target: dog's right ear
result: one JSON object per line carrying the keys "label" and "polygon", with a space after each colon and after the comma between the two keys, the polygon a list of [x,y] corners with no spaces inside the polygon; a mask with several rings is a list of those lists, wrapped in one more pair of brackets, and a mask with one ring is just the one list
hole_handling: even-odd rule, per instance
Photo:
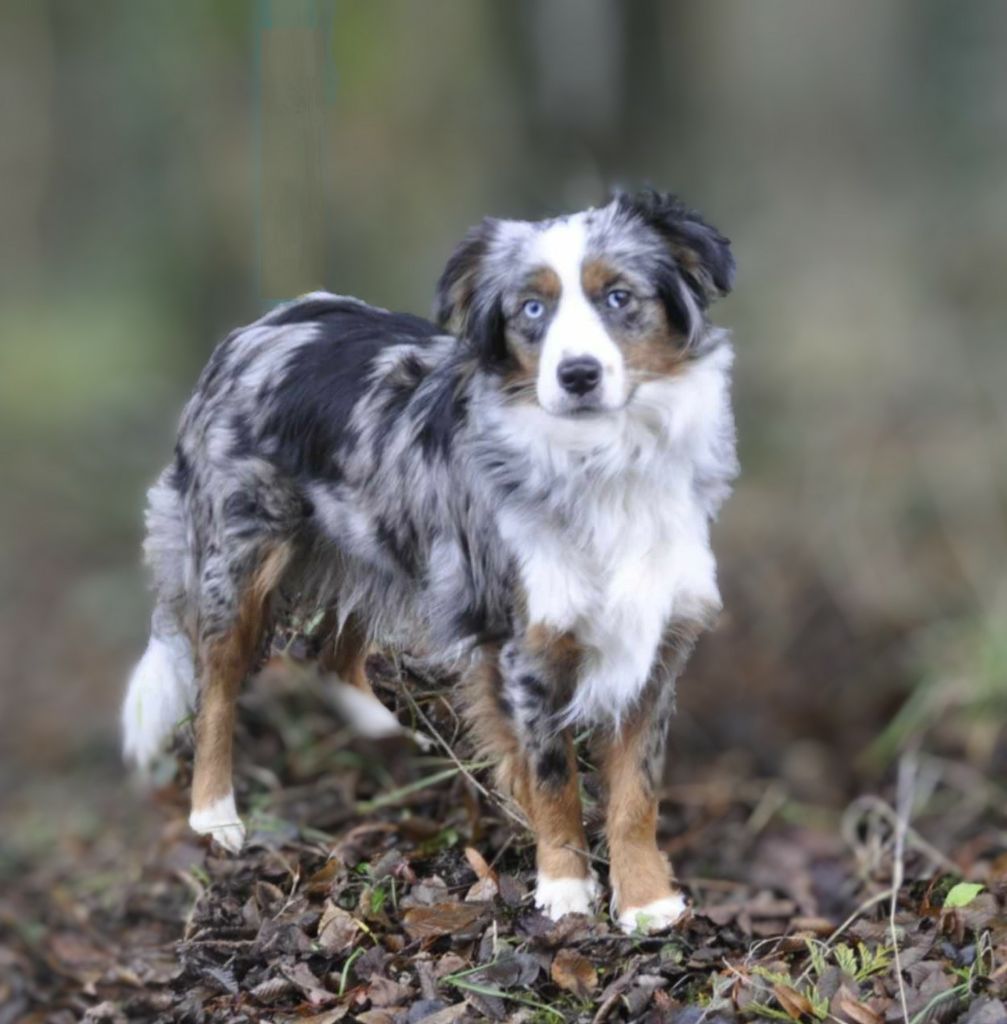
{"label": "dog's right ear", "polygon": [[469,231],[450,257],[437,285],[434,318],[440,327],[474,345],[483,360],[488,364],[497,363],[506,358],[501,300],[486,273],[486,259],[497,228],[497,221],[487,218]]}
{"label": "dog's right ear", "polygon": [[468,232],[452,253],[437,284],[434,314],[437,324],[449,332],[458,335],[465,334],[479,292],[484,264],[495,230],[496,221],[487,218]]}

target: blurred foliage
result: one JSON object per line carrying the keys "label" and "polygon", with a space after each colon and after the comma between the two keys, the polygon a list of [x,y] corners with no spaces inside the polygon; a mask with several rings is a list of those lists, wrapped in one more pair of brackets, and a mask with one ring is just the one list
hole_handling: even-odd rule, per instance
{"label": "blurred foliage", "polygon": [[[948,743],[991,764],[1003,757],[1004,650],[1007,478],[1003,268],[1007,263],[1007,6],[990,0],[955,6],[932,0],[861,4],[728,0],[686,5],[654,0],[355,0],[91,0],[5,0],[0,13],[0,440],[4,469],[0,559],[1,747],[22,763],[57,765],[76,755],[112,762],[114,708],[127,662],[141,646],[147,612],[138,560],[143,490],[168,455],[175,416],[217,337],[287,294],[324,286],[387,306],[426,312],[439,268],[466,227],[485,215],[538,216],[597,202],[614,183],[676,189],[733,238],[740,268],[736,292],[716,313],[736,333],[738,409],[744,476],[717,532],[730,617],[690,675],[712,683],[683,692],[684,714],[708,749],[747,735],[757,763],[773,767],[800,738],[848,752],[874,740],[915,680],[920,687],[874,748],[888,754],[939,724]],[[748,732],[755,708],[804,715]]]}

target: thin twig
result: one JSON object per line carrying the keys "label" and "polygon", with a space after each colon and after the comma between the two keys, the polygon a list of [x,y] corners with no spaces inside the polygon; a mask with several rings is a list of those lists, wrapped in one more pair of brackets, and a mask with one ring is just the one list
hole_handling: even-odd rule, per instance
{"label": "thin twig", "polygon": [[897,788],[897,815],[893,864],[892,890],[889,913],[889,927],[894,953],[894,973],[897,981],[904,1024],[910,1024],[905,986],[902,973],[900,952],[895,920],[899,893],[904,879],[904,858],[906,838],[914,799],[917,764],[915,754],[908,751],[899,762]]}
{"label": "thin twig", "polygon": [[530,827],[528,821],[508,806],[504,800],[498,797],[482,784],[456,755],[451,745],[436,728],[407,688],[403,688],[403,695],[409,704],[414,714],[420,719],[430,736],[442,749],[458,770],[488,801],[497,806],[516,823],[526,829]]}
{"label": "thin twig", "polygon": [[[901,822],[900,813],[879,797],[868,794],[859,797],[853,801],[847,814],[851,814],[854,808],[869,808],[875,810],[892,826],[897,838],[900,825],[904,825],[903,844],[907,843],[929,858],[933,863],[957,875],[960,870],[958,866],[929,842],[906,822]],[[915,756],[913,760],[915,770]]]}

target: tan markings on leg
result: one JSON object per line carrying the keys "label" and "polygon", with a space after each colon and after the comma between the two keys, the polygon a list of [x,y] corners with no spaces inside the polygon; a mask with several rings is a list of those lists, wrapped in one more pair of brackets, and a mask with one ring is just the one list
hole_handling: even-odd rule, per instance
{"label": "tan markings on leg", "polygon": [[463,711],[470,727],[479,757],[495,762],[497,787],[513,798],[526,816],[536,838],[536,861],[539,879],[536,902],[550,916],[557,917],[569,910],[588,913],[598,890],[586,854],[588,848],[579,793],[573,743],[569,735],[564,737],[567,770],[565,780],[557,786],[543,785],[536,779],[534,769],[521,745],[506,711],[501,705],[501,685],[498,663],[499,648],[488,646],[481,651],[481,660],[468,671],[463,682]]}
{"label": "tan markings on leg", "polygon": [[[568,689],[572,686],[581,658],[581,648],[573,634],[540,623],[529,626],[525,635],[525,641],[529,652],[543,660],[553,678],[558,681],[564,690]],[[564,701],[568,694],[557,694],[558,701]]]}
{"label": "tan markings on leg", "polygon": [[646,771],[646,744],[649,716],[644,713],[636,715],[618,734],[602,741],[602,768],[607,796],[606,825],[610,862],[610,873],[616,911],[621,926],[631,931],[636,927],[634,913],[659,906],[658,921],[640,922],[645,928],[658,930],[671,924],[684,905],[673,911],[681,899],[671,881],[671,870],[666,858],[658,849],[656,839],[658,799]]}
{"label": "tan markings on leg", "polygon": [[515,798],[527,815],[536,836],[536,864],[540,875],[550,879],[565,878],[587,878],[591,874],[586,854],[588,847],[583,824],[583,815],[579,792],[577,767],[572,738],[567,733],[563,739],[567,760],[566,780],[558,787],[540,783],[528,758],[522,758],[517,765],[513,782]]}
{"label": "tan markings on leg", "polygon": [[499,702],[501,691],[498,663],[499,646],[486,644],[475,654],[473,663],[463,675],[458,690],[458,707],[468,726],[470,739],[477,759],[495,763],[495,783],[502,792],[513,795],[515,767],[519,761],[520,747],[510,722]]}
{"label": "tan markings on leg", "polygon": [[[587,861],[582,855],[564,848],[571,845],[580,850],[587,850],[573,741],[569,734],[562,738],[567,767],[564,780],[558,785],[543,785],[536,779],[534,769],[521,745],[501,700],[503,693],[498,662],[500,650],[492,645],[482,650],[481,662],[467,674],[465,712],[481,755],[497,762],[497,783],[505,793],[509,793],[528,817],[537,838],[539,870],[555,876],[586,878],[589,872]],[[559,680],[572,675],[581,653],[572,637],[545,627],[531,627],[525,637],[530,652],[551,662],[549,675]]]}
{"label": "tan markings on leg", "polygon": [[[213,833],[230,848],[240,844],[242,829],[239,821],[224,823],[220,816],[233,810],[233,789],[232,768],[235,704],[241,684],[252,669],[260,647],[269,597],[279,582],[290,556],[289,547],[279,546],[267,554],[241,599],[235,623],[229,631],[206,642],[201,653],[201,695],[196,727],[196,748],[192,795],[192,814],[190,821],[197,830]],[[231,831],[224,831],[228,823]]]}

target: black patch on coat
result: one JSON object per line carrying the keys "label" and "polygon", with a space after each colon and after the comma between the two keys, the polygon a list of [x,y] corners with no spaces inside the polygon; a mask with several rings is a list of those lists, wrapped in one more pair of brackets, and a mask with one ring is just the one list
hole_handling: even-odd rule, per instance
{"label": "black patch on coat", "polygon": [[506,322],[500,297],[496,296],[486,306],[475,311],[471,316],[466,335],[467,339],[473,345],[482,365],[488,369],[502,371],[512,363],[506,343]]}
{"label": "black patch on coat", "polygon": [[379,518],[375,527],[376,540],[390,554],[392,558],[407,575],[414,577],[419,573],[419,555],[415,533],[407,523],[403,526],[406,536],[400,536],[384,519]]}
{"label": "black patch on coat", "polygon": [[276,517],[269,512],[254,492],[236,491],[226,497],[221,509],[229,538],[245,540],[268,533],[277,526]]}
{"label": "black patch on coat", "polygon": [[489,619],[487,610],[483,605],[479,604],[470,607],[466,607],[456,614],[453,622],[454,634],[460,638],[478,637],[481,642],[486,642],[489,638],[488,634],[489,626]]}
{"label": "black patch on coat", "polygon": [[526,694],[537,701],[545,703],[548,696],[548,689],[541,679],[536,675],[529,673],[521,676],[517,683]]}
{"label": "black patch on coat", "polygon": [[379,453],[401,417],[417,394],[418,389],[429,371],[426,365],[414,353],[405,356],[380,384],[374,398],[379,408],[376,414],[379,418],[374,435],[376,449]]}
{"label": "black patch on coat", "polygon": [[271,410],[260,435],[272,441],[272,459],[289,474],[333,480],[341,476],[336,460],[339,452],[354,443],[348,425],[355,404],[365,393],[373,360],[387,347],[402,344],[426,344],[441,333],[434,323],[406,314],[394,314],[352,302],[331,300],[313,300],[282,309],[277,315],[277,324],[293,323],[293,316],[317,324],[317,338],[293,351],[271,396]]}
{"label": "black patch on coat", "polygon": [[701,325],[692,323],[693,315],[682,294],[684,284],[675,265],[671,262],[658,266],[655,276],[655,284],[658,296],[663,306],[670,325],[680,334],[687,338]]}
{"label": "black patch on coat", "polygon": [[423,389],[417,393],[414,407],[419,427],[417,434],[424,455],[429,459],[437,455],[446,458],[450,452],[453,437],[459,424],[466,415],[468,399],[463,392],[456,372],[450,372],[440,377],[434,386]]}
{"label": "black patch on coat", "polygon": [[561,746],[553,745],[544,750],[536,760],[535,767],[537,777],[539,782],[544,785],[557,787],[565,783],[568,777],[568,761],[565,749]]}
{"label": "black patch on coat", "polygon": [[232,417],[231,424],[232,440],[229,453],[232,458],[239,459],[251,458],[259,454],[250,423],[247,418],[240,414],[236,414]]}
{"label": "black patch on coat", "polygon": [[174,462],[171,479],[171,484],[178,493],[183,496],[188,493],[192,480],[192,470],[188,460],[180,445],[176,443]]}
{"label": "black patch on coat", "polygon": [[[713,299],[728,293],[733,286],[736,267],[729,240],[672,194],[648,190],[635,195],[619,194],[617,200],[620,210],[642,220],[658,232],[668,243],[669,251],[682,280],[694,296],[701,310],[706,310]],[[683,305],[678,297],[677,306]]]}

